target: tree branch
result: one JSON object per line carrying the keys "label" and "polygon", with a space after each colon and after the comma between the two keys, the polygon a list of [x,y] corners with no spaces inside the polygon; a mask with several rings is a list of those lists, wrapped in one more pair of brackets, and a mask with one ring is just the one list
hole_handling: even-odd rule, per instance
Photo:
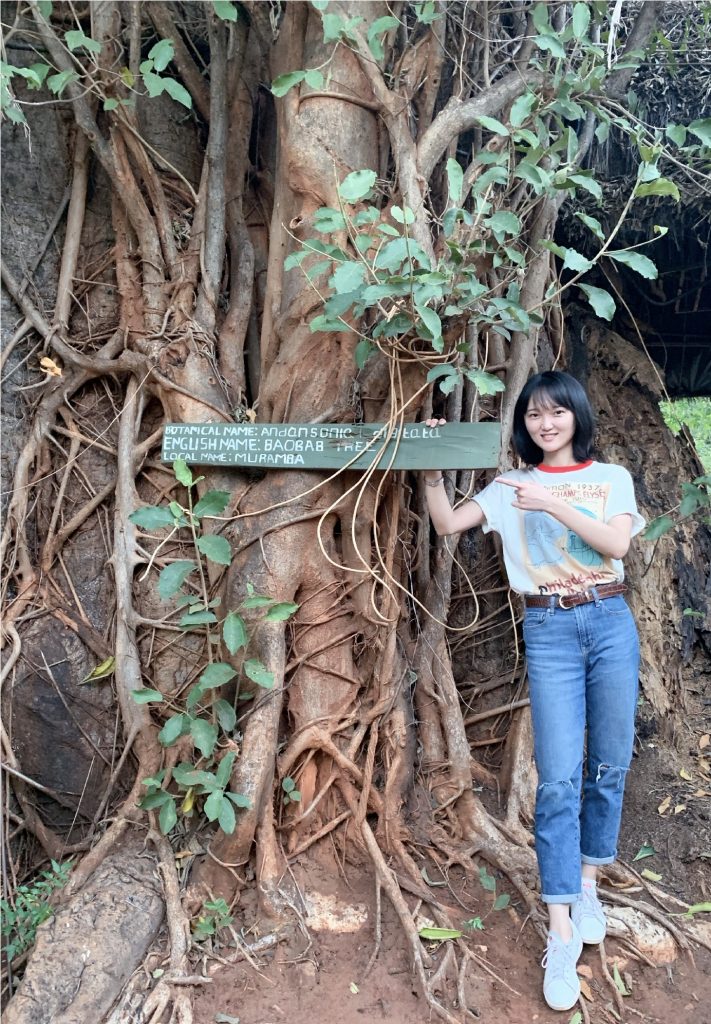
{"label": "tree branch", "polygon": [[463,132],[474,127],[480,115],[496,116],[511,102],[532,86],[541,84],[545,78],[541,72],[532,70],[522,75],[512,71],[480,96],[463,102],[454,95],[424,133],[417,147],[417,165],[419,172],[424,179],[429,179],[437,163],[453,140]]}
{"label": "tree branch", "polygon": [[[657,16],[662,5],[660,0],[645,0],[630,31],[622,55],[623,59],[630,51],[644,49],[656,24]],[[609,78],[606,93],[611,98],[621,100],[625,95],[635,70],[634,68],[622,68],[617,71],[613,71]]]}
{"label": "tree branch", "polygon": [[210,94],[197,66],[191,56],[164,3],[158,2],[153,2],[147,5],[149,15],[158,33],[165,39],[169,39],[173,42],[174,54],[173,60],[201,116],[209,123],[210,119]]}

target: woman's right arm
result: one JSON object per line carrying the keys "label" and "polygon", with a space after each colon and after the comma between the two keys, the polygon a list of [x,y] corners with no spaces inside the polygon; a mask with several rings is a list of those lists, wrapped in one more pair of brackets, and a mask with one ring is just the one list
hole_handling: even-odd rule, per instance
{"label": "woman's right arm", "polygon": [[484,514],[480,506],[473,500],[466,501],[455,509],[451,506],[445,490],[443,474],[439,471],[424,471],[426,498],[431,520],[438,535],[447,535],[461,532],[482,524],[485,518]]}

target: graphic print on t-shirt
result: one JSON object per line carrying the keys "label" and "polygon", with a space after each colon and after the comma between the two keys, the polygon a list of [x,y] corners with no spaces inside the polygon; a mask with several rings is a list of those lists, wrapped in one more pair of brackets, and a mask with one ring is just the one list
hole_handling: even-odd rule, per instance
{"label": "graphic print on t-shirt", "polygon": [[[523,541],[525,549],[525,559],[539,593],[572,593],[601,583],[614,581],[617,577],[611,563],[573,531],[568,529],[546,512],[526,512],[523,517]],[[574,481],[545,484],[550,493],[590,518],[604,521],[606,503],[610,490],[610,483]]]}

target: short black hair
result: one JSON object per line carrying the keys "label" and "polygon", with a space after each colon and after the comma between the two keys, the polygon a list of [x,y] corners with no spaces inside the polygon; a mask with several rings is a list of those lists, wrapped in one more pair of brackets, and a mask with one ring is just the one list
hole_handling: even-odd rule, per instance
{"label": "short black hair", "polygon": [[531,377],[522,390],[515,404],[513,420],[513,442],[517,453],[526,464],[537,466],[543,461],[544,454],[540,447],[533,442],[526,427],[525,415],[532,397],[541,397],[547,405],[564,407],[574,413],[576,427],[573,439],[573,454],[577,464],[592,458],[595,429],[595,418],[587,395],[581,384],[569,374],[561,371],[547,371]]}

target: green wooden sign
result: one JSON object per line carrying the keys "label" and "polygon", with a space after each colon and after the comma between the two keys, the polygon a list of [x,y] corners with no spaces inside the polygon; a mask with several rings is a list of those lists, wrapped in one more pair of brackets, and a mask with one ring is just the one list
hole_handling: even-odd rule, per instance
{"label": "green wooden sign", "polygon": [[164,430],[162,460],[169,463],[179,458],[190,464],[262,468],[345,469],[365,470],[375,462],[378,469],[460,469],[497,467],[500,451],[500,427],[499,423],[447,424],[431,428],[419,423],[406,424],[386,443],[387,430],[384,424],[310,424],[207,423],[203,424],[167,424]]}

